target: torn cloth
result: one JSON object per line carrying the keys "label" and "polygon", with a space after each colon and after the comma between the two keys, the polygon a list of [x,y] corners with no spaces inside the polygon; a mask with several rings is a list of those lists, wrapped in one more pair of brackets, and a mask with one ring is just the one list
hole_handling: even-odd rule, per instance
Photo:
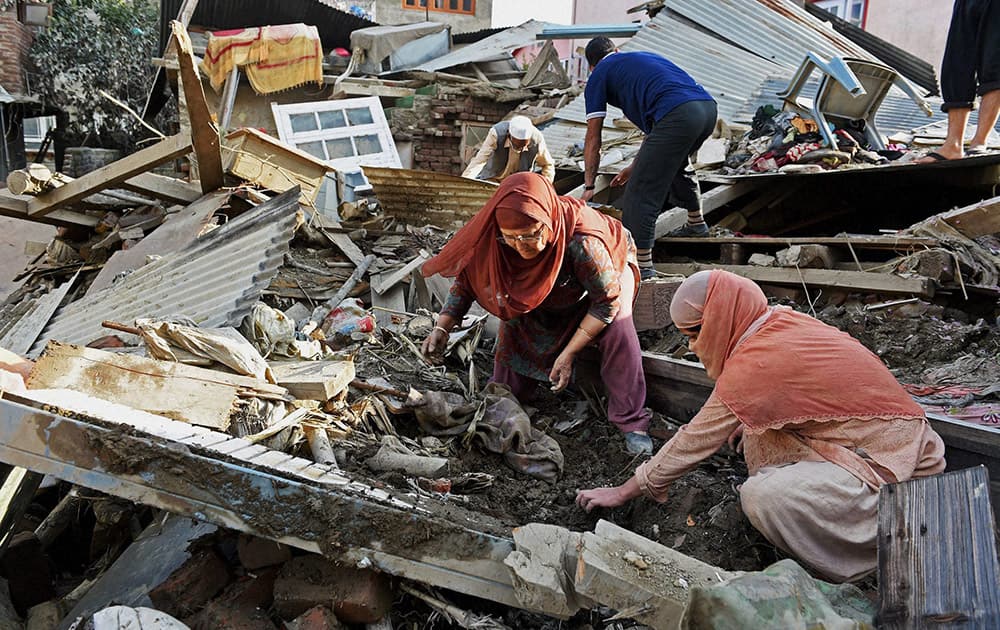
{"label": "torn cloth", "polygon": [[267,94],[300,86],[309,83],[322,84],[322,47],[317,28],[303,24],[289,24],[210,32],[205,57],[200,67],[209,79],[214,90],[219,90],[234,67],[243,67],[254,90],[260,94]]}
{"label": "torn cloth", "polygon": [[930,413],[936,413],[965,422],[987,426],[1000,426],[1000,383],[987,387],[974,387],[955,385],[943,385],[939,386],[903,384],[904,388],[924,410]]}
{"label": "torn cloth", "polygon": [[483,391],[483,400],[478,403],[468,403],[460,394],[432,391],[417,393],[412,391],[406,405],[412,407],[422,430],[434,436],[450,436],[462,434],[472,429],[476,437],[487,451],[503,454],[506,462],[512,469],[553,484],[562,473],[564,461],[560,446],[553,437],[532,426],[530,418],[507,388],[497,383],[490,383]]}

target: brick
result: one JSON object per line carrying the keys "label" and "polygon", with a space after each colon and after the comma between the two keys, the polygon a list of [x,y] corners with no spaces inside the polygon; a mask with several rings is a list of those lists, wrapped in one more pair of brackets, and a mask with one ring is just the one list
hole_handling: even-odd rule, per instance
{"label": "brick", "polygon": [[324,606],[318,606],[310,609],[292,621],[286,624],[286,630],[340,630],[344,628],[331,608]]}
{"label": "brick", "polygon": [[0,562],[0,571],[8,578],[11,601],[19,614],[24,616],[29,609],[56,597],[49,561],[36,535],[31,531],[19,533],[13,536]]}
{"label": "brick", "polygon": [[242,534],[237,541],[237,551],[241,565],[248,570],[253,570],[282,564],[291,559],[291,550],[286,546],[271,540]]}
{"label": "brick", "polygon": [[312,555],[294,558],[282,567],[274,586],[274,606],[284,619],[294,619],[315,606],[331,605],[338,618],[346,623],[375,623],[389,611],[393,598],[391,583],[386,575],[372,570],[363,570],[348,566],[339,566],[319,556]]}
{"label": "brick", "polygon": [[223,560],[212,550],[201,550],[194,553],[182,566],[177,569],[162,583],[149,592],[149,596],[155,608],[178,618],[187,617],[199,610],[211,599],[225,588],[230,580],[228,568]]}
{"label": "brick", "polygon": [[185,621],[193,630],[275,630],[276,626],[270,619],[267,612],[273,600],[273,588],[278,571],[278,567],[272,567],[252,576],[247,577],[232,584],[219,596],[211,601],[196,615]]}

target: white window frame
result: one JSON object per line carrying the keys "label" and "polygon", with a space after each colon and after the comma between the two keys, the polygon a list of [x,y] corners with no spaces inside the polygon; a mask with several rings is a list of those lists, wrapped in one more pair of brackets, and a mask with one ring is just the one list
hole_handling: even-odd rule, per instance
{"label": "white window frame", "polygon": [[[364,97],[282,105],[272,102],[272,111],[276,122],[280,140],[284,143],[311,154],[315,154],[299,146],[311,142],[322,142],[324,154],[321,160],[338,170],[348,170],[362,166],[373,166],[401,168],[401,163],[379,97]],[[328,112],[367,108],[371,114],[372,123],[325,129],[320,128],[319,114]],[[351,157],[329,158],[326,140],[350,139],[355,155]],[[380,153],[357,155],[356,137],[376,135],[382,148]],[[316,116],[316,130],[302,132],[293,131],[291,116],[310,113]]]}
{"label": "white window frame", "polygon": [[56,116],[34,116],[23,119],[26,120],[33,119],[38,119],[39,135],[29,135],[26,127],[22,122],[22,127],[24,131],[24,141],[26,149],[37,151],[40,147],[42,142],[47,134],[48,130],[56,126]]}
{"label": "white window frame", "polygon": [[[836,16],[859,27],[863,25],[866,0],[818,0],[814,4],[819,7],[832,13]],[[856,6],[860,7],[859,15],[857,19],[851,18],[851,9]]]}

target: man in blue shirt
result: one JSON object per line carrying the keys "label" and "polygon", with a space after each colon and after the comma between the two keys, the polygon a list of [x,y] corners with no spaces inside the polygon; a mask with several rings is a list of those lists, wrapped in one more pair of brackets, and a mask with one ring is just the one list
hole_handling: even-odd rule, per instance
{"label": "man in blue shirt", "polygon": [[697,179],[686,171],[690,154],[696,152],[713,131],[717,116],[716,103],[704,88],[680,68],[662,56],[647,52],[618,52],[611,39],[597,36],[588,43],[585,52],[592,71],[585,89],[587,128],[584,151],[585,175],[583,200],[592,198],[599,163],[602,131],[608,104],[620,108],[631,122],[646,134],[635,160],[612,180],[611,186],[626,185],[622,223],[631,231],[637,247],[642,280],[654,277],[651,253],[654,242],[655,221],[661,212],[673,206],[685,208],[688,213],[688,223],[670,236],[703,236],[709,233],[702,214]]}

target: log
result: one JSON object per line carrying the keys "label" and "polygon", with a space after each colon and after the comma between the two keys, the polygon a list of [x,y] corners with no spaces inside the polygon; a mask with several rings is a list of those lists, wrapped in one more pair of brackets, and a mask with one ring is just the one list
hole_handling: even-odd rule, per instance
{"label": "log", "polygon": [[9,191],[17,195],[38,195],[62,186],[73,179],[60,173],[52,173],[44,164],[31,164],[24,169],[16,170],[9,173],[6,180]]}

